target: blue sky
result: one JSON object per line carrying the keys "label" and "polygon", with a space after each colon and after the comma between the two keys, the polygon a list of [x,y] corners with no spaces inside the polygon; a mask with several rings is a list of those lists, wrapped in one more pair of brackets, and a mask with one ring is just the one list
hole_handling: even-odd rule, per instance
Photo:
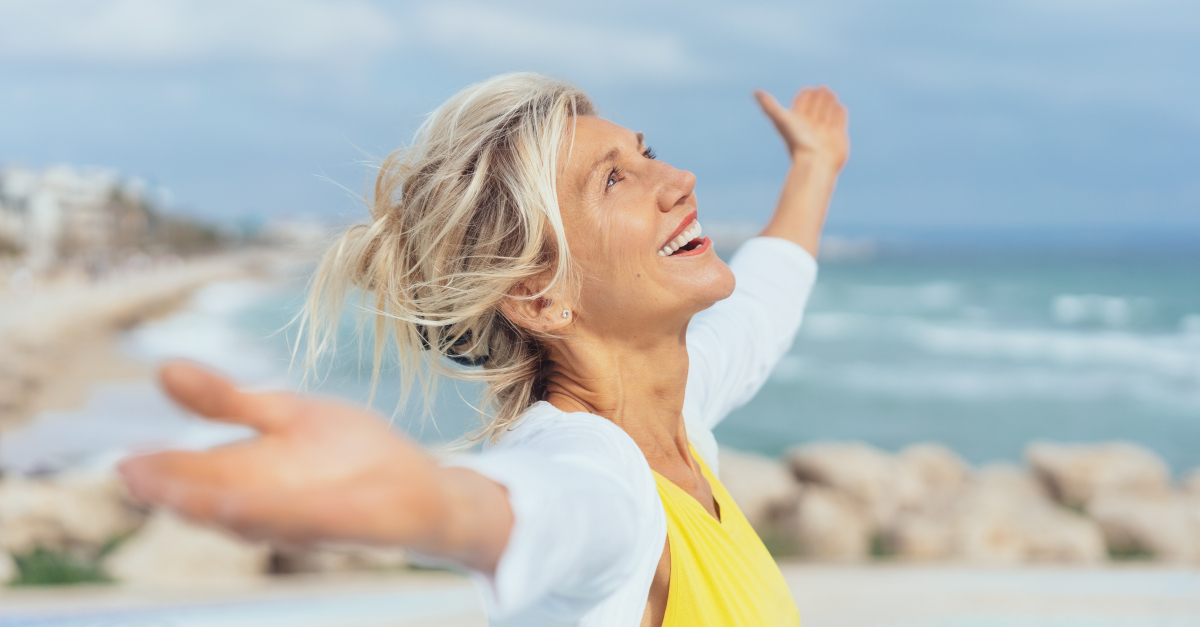
{"label": "blue sky", "polygon": [[786,167],[785,153],[749,94],[763,86],[783,99],[804,84],[828,83],[851,110],[852,154],[829,221],[832,231],[879,234],[898,229],[1025,229],[1066,232],[1078,228],[1200,230],[1200,5],[1186,1],[828,2],[529,2],[382,3],[359,0],[6,0],[0,4],[0,161],[39,166],[60,162],[109,166],[168,188],[177,206],[214,219],[301,214],[341,220],[364,215],[355,197],[370,180],[369,160],[404,144],[425,113],[466,83],[508,70],[536,70],[573,81],[590,92],[608,118],[646,133],[661,158],[697,173],[702,214],[728,223],[764,220]]}

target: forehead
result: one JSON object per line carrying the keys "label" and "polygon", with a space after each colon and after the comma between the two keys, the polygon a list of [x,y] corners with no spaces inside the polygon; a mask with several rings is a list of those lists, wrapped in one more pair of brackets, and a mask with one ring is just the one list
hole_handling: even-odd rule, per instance
{"label": "forehead", "polygon": [[614,151],[618,153],[629,150],[631,146],[635,148],[640,144],[640,135],[605,119],[593,116],[579,116],[575,120],[573,137],[569,135],[565,138],[566,150],[562,153],[569,155],[563,172],[567,180],[579,183],[585,181],[596,167],[615,155]]}

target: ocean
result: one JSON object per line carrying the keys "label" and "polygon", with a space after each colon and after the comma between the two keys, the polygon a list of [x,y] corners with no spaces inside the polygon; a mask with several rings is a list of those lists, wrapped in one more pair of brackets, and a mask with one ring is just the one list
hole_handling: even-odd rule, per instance
{"label": "ocean", "polygon": [[[1038,438],[1075,443],[1120,439],[1141,443],[1161,455],[1176,474],[1200,466],[1200,253],[1153,251],[1042,253],[996,250],[987,251],[886,249],[824,261],[799,336],[757,396],[716,428],[721,444],[777,457],[791,446],[819,440],[861,440],[891,451],[916,442],[943,442],[973,464],[1021,460],[1024,446]],[[179,313],[132,330],[123,340],[127,351],[149,361],[179,354],[206,362],[253,387],[296,386],[302,373],[289,367],[295,328],[286,326],[302,304],[304,276],[285,282],[244,281],[207,286]],[[372,404],[400,429],[433,446],[451,442],[480,424],[473,408],[480,389],[471,384],[442,382],[430,417],[415,402],[400,408],[395,369],[386,371]],[[88,407],[70,415],[108,416],[88,423],[115,443],[162,421],[165,400],[150,402],[148,384],[99,389]],[[370,395],[370,347],[359,353],[353,320],[347,316],[342,327],[342,350],[312,391],[365,403]],[[196,446],[238,435],[233,431],[207,432],[179,415],[170,418],[190,429],[187,441]],[[124,424],[125,437],[102,425]],[[41,421],[67,420],[64,414]]]}
{"label": "ocean", "polygon": [[[794,445],[817,440],[862,440],[891,451],[915,442],[933,441],[946,444],[974,463],[1020,459],[1025,445],[1036,439],[1082,442],[1122,439],[1142,443],[1160,454],[1177,473],[1200,465],[1200,255],[1143,252],[1050,254],[992,250],[978,254],[900,250],[824,262],[797,341],[754,400],[729,416],[715,432],[722,444],[775,456]],[[472,405],[479,392],[469,384],[443,384],[430,421],[413,405],[397,414],[397,425],[429,442],[448,441],[478,424]],[[287,334],[268,335],[283,326],[299,304],[299,293],[284,290],[239,310],[231,319],[237,332],[260,339],[262,351],[281,363],[287,360]],[[365,402],[369,391],[370,355],[358,356],[353,337],[354,325],[347,320],[341,358],[316,390]],[[399,397],[386,376],[374,402],[379,410],[393,415]]]}

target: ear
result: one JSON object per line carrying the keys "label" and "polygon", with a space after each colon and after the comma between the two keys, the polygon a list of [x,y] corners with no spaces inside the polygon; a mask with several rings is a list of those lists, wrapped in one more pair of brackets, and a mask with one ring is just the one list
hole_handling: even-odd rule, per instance
{"label": "ear", "polygon": [[554,292],[544,294],[538,297],[533,296],[541,289],[536,289],[528,282],[522,282],[513,288],[499,306],[503,314],[516,325],[534,332],[553,333],[564,329],[574,321],[575,312],[567,301]]}

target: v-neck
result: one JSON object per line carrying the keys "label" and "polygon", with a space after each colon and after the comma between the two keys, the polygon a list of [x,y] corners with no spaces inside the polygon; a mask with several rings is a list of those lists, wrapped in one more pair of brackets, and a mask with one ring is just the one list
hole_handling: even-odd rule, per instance
{"label": "v-neck", "polygon": [[719,518],[708,511],[698,499],[656,471],[651,468],[652,472],[658,480],[658,485],[667,484],[669,490],[674,490],[677,498],[684,498],[691,507],[698,508],[703,515],[714,524],[723,528],[727,517],[725,510],[717,496],[717,492],[707,466],[703,460],[689,443],[689,452],[700,466],[701,474],[708,484],[712,494],[714,509],[720,514]]}

